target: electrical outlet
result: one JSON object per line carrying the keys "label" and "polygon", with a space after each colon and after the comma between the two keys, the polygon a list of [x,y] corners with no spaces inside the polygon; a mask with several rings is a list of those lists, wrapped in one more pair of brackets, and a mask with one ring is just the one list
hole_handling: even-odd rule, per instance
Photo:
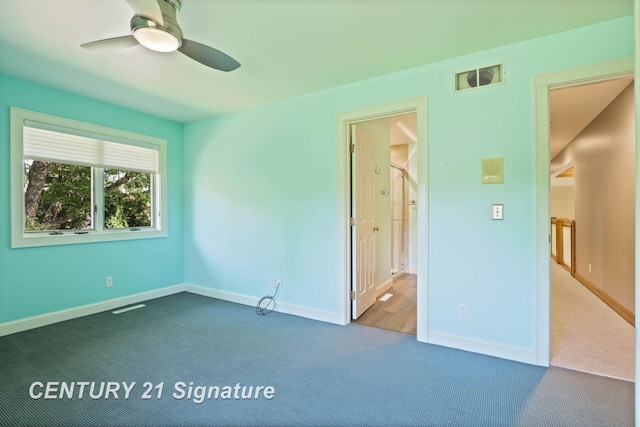
{"label": "electrical outlet", "polygon": [[273,288],[277,287],[276,286],[276,279],[275,277],[271,277],[270,282],[270,286]]}
{"label": "electrical outlet", "polygon": [[588,272],[591,273],[592,273],[592,266],[589,262],[588,267]]}
{"label": "electrical outlet", "polygon": [[106,287],[112,287],[113,285],[113,278],[111,277],[106,277],[105,284]]}
{"label": "electrical outlet", "polygon": [[282,287],[282,279],[278,277],[277,279],[276,277],[276,287]]}
{"label": "electrical outlet", "polygon": [[468,305],[466,304],[460,304],[459,307],[459,317],[464,319],[468,318]]}

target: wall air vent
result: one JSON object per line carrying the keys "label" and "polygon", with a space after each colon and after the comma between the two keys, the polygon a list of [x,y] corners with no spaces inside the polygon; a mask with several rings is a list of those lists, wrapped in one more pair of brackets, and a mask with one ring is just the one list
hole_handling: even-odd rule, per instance
{"label": "wall air vent", "polygon": [[454,74],[454,92],[458,92],[501,84],[505,84],[505,68],[504,63],[498,64],[470,70]]}

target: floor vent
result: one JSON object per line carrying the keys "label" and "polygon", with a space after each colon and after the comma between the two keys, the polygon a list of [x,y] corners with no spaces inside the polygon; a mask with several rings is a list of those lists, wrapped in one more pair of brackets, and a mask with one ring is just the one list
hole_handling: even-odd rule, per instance
{"label": "floor vent", "polygon": [[145,307],[145,305],[143,304],[139,304],[135,305],[129,306],[122,308],[118,309],[114,311],[111,312],[114,314],[119,314],[133,310]]}
{"label": "floor vent", "polygon": [[454,74],[454,92],[458,92],[501,84],[505,84],[505,70],[504,63],[498,64],[470,70]]}
{"label": "floor vent", "polygon": [[390,293],[386,293],[386,294],[379,298],[379,301],[386,301],[394,295]]}

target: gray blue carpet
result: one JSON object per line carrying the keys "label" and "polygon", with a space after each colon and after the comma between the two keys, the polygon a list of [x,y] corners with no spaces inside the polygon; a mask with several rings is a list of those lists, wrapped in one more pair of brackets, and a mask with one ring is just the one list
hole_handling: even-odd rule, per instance
{"label": "gray blue carpet", "polygon": [[[548,369],[416,342],[415,337],[353,324],[343,327],[277,313],[259,317],[253,308],[184,293],[145,302],[146,307],[117,315],[106,312],[0,338],[0,426],[360,426],[633,426],[634,384],[557,368]],[[242,398],[242,386],[272,386],[273,398],[266,398],[262,389],[257,398]],[[212,387],[212,396],[202,398],[199,386]],[[88,384],[79,399],[81,382],[95,383],[92,390]],[[122,382],[132,389],[126,399]],[[70,387],[74,381],[74,390],[61,392],[61,386]],[[189,398],[189,383],[194,384]],[[112,391],[105,396],[106,385]]]}

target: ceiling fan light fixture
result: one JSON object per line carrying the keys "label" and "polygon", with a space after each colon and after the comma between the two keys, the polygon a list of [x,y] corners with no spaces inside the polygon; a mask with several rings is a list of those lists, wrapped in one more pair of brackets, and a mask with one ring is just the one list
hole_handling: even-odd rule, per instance
{"label": "ceiling fan light fixture", "polygon": [[172,52],[177,50],[181,45],[181,41],[173,34],[161,28],[149,26],[134,28],[133,35],[138,42],[143,46],[149,49],[159,52]]}
{"label": "ceiling fan light fixture", "polygon": [[81,47],[91,50],[109,46],[122,49],[134,46],[141,45],[148,49],[162,53],[178,51],[184,55],[208,67],[225,72],[232,71],[240,67],[240,63],[225,53],[203,44],[183,38],[183,33],[177,21],[177,14],[180,9],[182,0],[127,0],[132,8],[136,13],[130,20],[131,35],[99,40],[82,44]]}

